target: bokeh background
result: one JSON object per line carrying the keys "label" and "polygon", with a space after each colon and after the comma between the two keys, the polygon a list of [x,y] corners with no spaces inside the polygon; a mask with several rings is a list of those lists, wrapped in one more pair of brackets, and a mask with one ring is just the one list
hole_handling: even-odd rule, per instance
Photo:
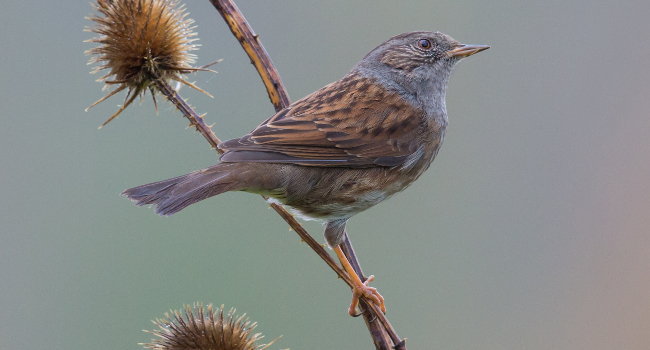
{"label": "bokeh background", "polygon": [[[242,1],[238,3],[270,53],[294,100],[341,76],[368,51],[392,35],[413,30],[441,30],[466,43],[490,44],[493,48],[461,63],[451,80],[447,103],[451,121],[444,147],[428,173],[403,193],[351,220],[350,231],[365,270],[378,278],[376,285],[387,299],[390,319],[412,349],[650,349],[650,145],[650,2],[644,1],[348,1]],[[166,102],[156,116],[149,98],[100,131],[96,128],[123,100],[118,96],[86,113],[82,109],[103,95],[82,54],[91,35],[82,31],[92,10],[87,1],[38,2],[4,0],[0,13],[0,105],[2,109],[0,136],[0,350],[55,349],[139,349],[137,343],[149,341],[150,319],[194,301],[234,306],[251,317],[268,339],[284,335],[272,349],[351,349],[372,348],[362,321],[345,315],[351,293],[257,196],[230,192],[168,218],[157,217],[148,209],[135,207],[118,195],[122,189],[199,169],[217,161],[213,151]],[[222,57],[218,75],[203,73],[190,78],[215,95],[213,100],[185,88],[181,92],[203,113],[223,140],[244,134],[273,112],[253,67],[208,0],[187,2],[201,39],[200,65]],[[319,224],[309,223],[308,228],[322,241]]]}

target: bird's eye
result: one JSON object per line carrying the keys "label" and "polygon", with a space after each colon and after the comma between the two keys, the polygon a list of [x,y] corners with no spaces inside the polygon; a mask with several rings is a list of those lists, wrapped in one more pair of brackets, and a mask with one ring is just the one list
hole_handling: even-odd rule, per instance
{"label": "bird's eye", "polygon": [[430,50],[432,47],[430,40],[426,39],[420,39],[419,41],[418,39],[417,46],[421,49],[426,50]]}

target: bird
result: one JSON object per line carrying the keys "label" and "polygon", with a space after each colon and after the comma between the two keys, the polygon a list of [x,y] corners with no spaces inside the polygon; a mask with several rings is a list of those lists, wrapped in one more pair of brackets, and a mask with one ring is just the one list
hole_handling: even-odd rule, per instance
{"label": "bird", "polygon": [[220,162],[207,168],[169,179],[127,189],[122,193],[138,205],[154,205],[156,213],[165,216],[174,214],[192,204],[228,191],[240,191],[263,195],[285,206],[302,218],[320,220],[325,224],[324,237],[353,281],[353,297],[348,312],[353,316],[361,296],[386,312],[384,299],[376,289],[368,285],[374,276],[363,282],[350,265],[341,248],[346,232],[346,224],[351,217],[379,203],[406,188],[426,171],[436,156],[443,141],[448,120],[445,98],[449,78],[457,61],[489,48],[489,45],[464,45],[442,32],[416,31],[394,36],[373,49],[344,76],[282,109],[244,136],[220,143],[218,147],[223,151]]}

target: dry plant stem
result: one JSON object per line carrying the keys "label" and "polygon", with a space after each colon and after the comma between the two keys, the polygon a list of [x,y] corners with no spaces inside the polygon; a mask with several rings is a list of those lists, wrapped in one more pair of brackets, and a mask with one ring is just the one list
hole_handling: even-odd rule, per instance
{"label": "dry plant stem", "polygon": [[[279,74],[272,63],[270,58],[260,41],[258,35],[254,33],[244,16],[232,0],[209,0],[225,20],[231,31],[240,43],[258,72],[266,88],[270,99],[277,111],[289,106],[289,99],[280,78]],[[371,312],[363,312],[364,319],[377,349],[394,349],[406,350],[405,341],[401,340],[382,312],[376,307],[371,307],[362,300],[363,308]],[[280,206],[274,204],[272,206],[316,253],[350,286],[351,282],[329,255],[296,221],[290,214]],[[360,277],[363,277],[358,260],[346,235],[343,251],[353,267],[355,266]]]}
{"label": "dry plant stem", "polygon": [[252,28],[234,2],[229,0],[210,0],[213,5],[221,15],[240,44],[251,60],[262,80],[265,86],[270,99],[277,112],[290,104],[289,97],[284,88],[281,80],[279,74],[272,63],[269,55],[259,41],[259,36],[253,32]]}
{"label": "dry plant stem", "polygon": [[323,246],[316,241],[297,221],[293,216],[278,204],[273,203],[271,206],[289,225],[301,238],[306,243],[327,263],[348,286],[352,286],[352,282],[350,281],[348,276],[331,257],[323,247]]}
{"label": "dry plant stem", "polygon": [[202,115],[198,115],[185,101],[168,83],[159,77],[154,77],[157,90],[161,93],[190,121],[190,125],[194,126],[199,131],[215,150],[220,151],[217,145],[221,142],[211,129],[204,121]]}

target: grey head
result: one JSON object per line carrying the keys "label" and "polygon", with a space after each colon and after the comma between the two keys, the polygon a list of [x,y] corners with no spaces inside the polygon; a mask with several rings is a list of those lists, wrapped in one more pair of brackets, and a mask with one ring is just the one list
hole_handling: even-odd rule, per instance
{"label": "grey head", "polygon": [[425,110],[428,115],[436,115],[446,118],[445,98],[448,80],[454,66],[459,60],[489,48],[484,45],[468,45],[462,44],[446,34],[435,32],[418,31],[406,33],[395,36],[386,41],[367,54],[353,69],[351,73],[357,73],[376,80],[385,87],[402,95],[416,106]]}

